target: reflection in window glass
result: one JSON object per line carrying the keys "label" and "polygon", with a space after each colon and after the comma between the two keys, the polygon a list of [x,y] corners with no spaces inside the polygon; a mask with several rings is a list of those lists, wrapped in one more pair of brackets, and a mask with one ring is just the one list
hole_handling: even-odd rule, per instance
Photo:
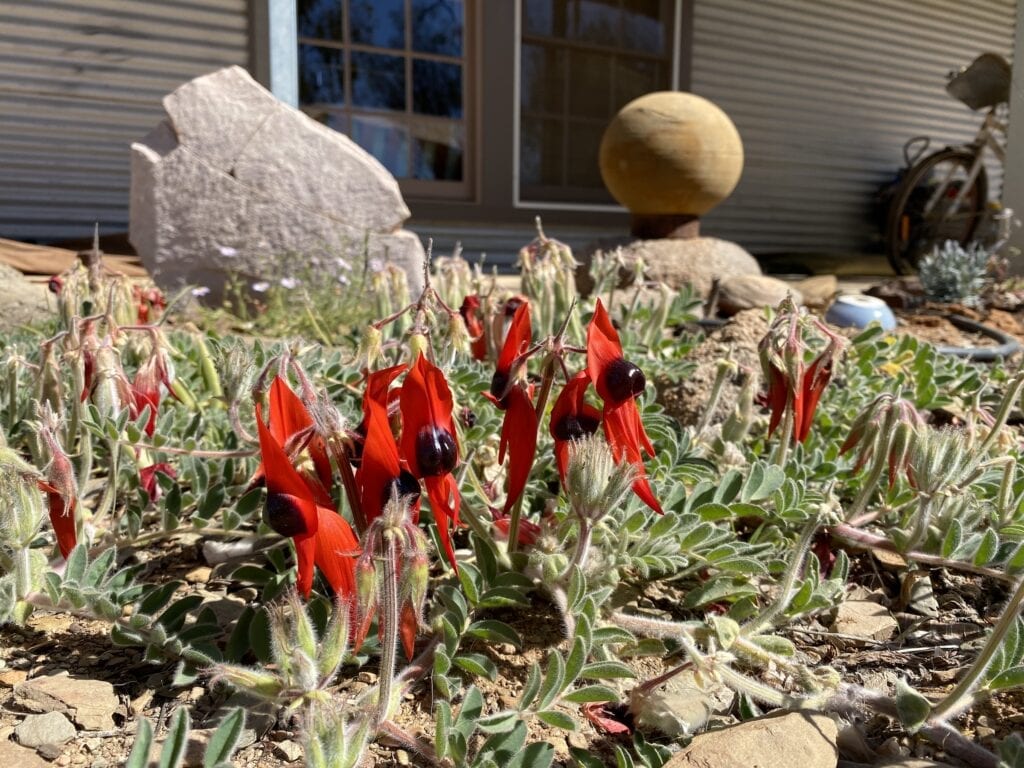
{"label": "reflection in window glass", "polygon": [[408,152],[408,137],[405,128],[384,117],[376,118],[353,117],[351,138],[378,160],[396,177],[409,177]]}
{"label": "reflection in window glass", "polygon": [[351,13],[350,17],[351,37],[353,43],[389,48],[401,49],[405,47],[405,21],[404,0],[350,0]]}
{"label": "reflection in window glass", "polygon": [[664,6],[668,0],[624,0],[623,25],[622,29],[623,37],[622,43],[624,47],[657,55],[663,55],[668,49],[668,29],[664,21],[667,16]]}
{"label": "reflection in window glass", "polygon": [[565,81],[564,62],[566,54],[564,50],[541,45],[523,44],[522,51],[521,101],[524,109],[549,113],[561,112],[564,100],[563,85]]}
{"label": "reflection in window glass", "polygon": [[412,47],[414,51],[454,56],[462,56],[463,11],[463,0],[412,0]]}
{"label": "reflection in window glass", "polygon": [[405,110],[405,72],[404,61],[402,57],[354,51],[351,55],[352,77],[352,104],[358,107],[400,110]]}
{"label": "reflection in window glass", "polygon": [[527,185],[542,185],[559,186],[563,185],[562,172],[562,123],[554,120],[532,120],[523,124],[521,135],[521,170],[522,182]]}
{"label": "reflection in window glass", "polygon": [[598,158],[600,142],[605,127],[604,123],[575,123],[570,123],[569,132],[571,140],[568,142],[567,173],[566,183],[570,186],[581,187],[601,187],[603,183],[600,175]]}
{"label": "reflection in window glass", "polygon": [[413,59],[413,111],[420,114],[457,118],[462,117],[462,69],[460,65],[441,62]]}
{"label": "reflection in window glass", "polygon": [[611,59],[607,54],[586,52],[575,50],[569,53],[570,62],[569,73],[571,86],[569,90],[569,114],[603,118],[613,115],[609,95],[610,71]]}
{"label": "reflection in window glass", "polygon": [[446,125],[425,121],[421,123],[414,123],[412,127],[414,176],[420,179],[457,181],[463,179],[463,148],[464,140],[461,126],[450,124]]}
{"label": "reflection in window glass", "polygon": [[569,0],[565,34],[567,38],[600,45],[617,46],[620,42],[621,21],[618,0]]}
{"label": "reflection in window glass", "polygon": [[668,80],[664,72],[665,68],[663,64],[651,60],[629,59],[622,59],[616,60],[614,71],[614,93],[615,103],[623,105],[642,95],[659,89],[663,83]]}
{"label": "reflection in window glass", "polygon": [[329,40],[340,41],[342,36],[342,0],[298,0],[297,9],[298,22],[297,27],[299,36]]}
{"label": "reflection in window glass", "polygon": [[319,105],[344,104],[343,60],[343,53],[340,49],[301,44],[298,51],[300,80],[299,85],[299,93],[300,105]]}
{"label": "reflection in window glass", "polygon": [[[524,33],[528,35],[549,36],[555,35],[554,12],[554,5],[558,0],[523,0],[522,11],[522,21]],[[564,12],[561,17],[564,19]]]}

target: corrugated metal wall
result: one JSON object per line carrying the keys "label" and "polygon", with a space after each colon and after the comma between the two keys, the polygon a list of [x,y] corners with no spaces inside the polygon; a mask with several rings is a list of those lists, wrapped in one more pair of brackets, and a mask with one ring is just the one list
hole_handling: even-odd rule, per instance
{"label": "corrugated metal wall", "polygon": [[127,230],[130,143],[145,135],[163,116],[161,97],[182,83],[223,66],[249,63],[248,0],[0,0],[0,237],[47,240],[89,236],[96,221],[106,233]]}
{"label": "corrugated metal wall", "polygon": [[873,193],[902,165],[902,145],[910,136],[931,135],[934,149],[971,138],[981,118],[945,93],[945,73],[972,61],[980,52],[991,51],[1011,56],[1015,21],[1015,0],[871,0],[694,0],[692,91],[716,102],[733,118],[745,144],[746,162],[742,180],[730,200],[707,216],[703,231],[735,240],[754,252],[858,252],[876,248],[877,232],[870,219]]}

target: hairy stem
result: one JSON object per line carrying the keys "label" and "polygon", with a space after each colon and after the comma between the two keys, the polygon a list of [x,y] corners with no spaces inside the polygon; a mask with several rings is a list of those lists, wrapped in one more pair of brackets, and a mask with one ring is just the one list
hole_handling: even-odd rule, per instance
{"label": "hairy stem", "polygon": [[755,635],[771,625],[784,611],[789,604],[795,591],[794,587],[803,567],[810,544],[818,528],[818,523],[817,519],[811,519],[805,524],[800,537],[794,549],[788,566],[779,585],[779,591],[776,600],[762,612],[744,625],[742,631],[745,636]]}
{"label": "hairy stem", "polygon": [[398,552],[397,532],[387,528],[383,533],[385,548],[382,559],[382,580],[380,597],[381,645],[377,709],[375,722],[379,725],[388,720],[391,704],[391,696],[395,678],[400,617],[399,592],[397,564]]}

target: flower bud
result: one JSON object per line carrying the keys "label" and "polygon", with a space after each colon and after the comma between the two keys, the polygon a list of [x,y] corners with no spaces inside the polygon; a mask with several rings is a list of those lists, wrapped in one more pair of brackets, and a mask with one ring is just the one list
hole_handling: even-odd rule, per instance
{"label": "flower bud", "polygon": [[623,503],[630,492],[636,476],[635,470],[630,463],[616,464],[611,451],[602,436],[591,435],[581,439],[572,441],[565,485],[567,495],[574,512],[581,517],[596,521]]}
{"label": "flower bud", "polygon": [[275,700],[283,691],[285,686],[279,677],[271,673],[256,669],[228,664],[216,664],[211,671],[214,680],[224,681],[235,687],[264,699]]}
{"label": "flower bud", "polygon": [[429,353],[431,348],[429,339],[422,333],[413,333],[409,338],[408,345],[409,343],[410,360],[414,361],[422,355],[428,358],[430,357]]}
{"label": "flower bud", "polygon": [[371,323],[365,328],[361,339],[357,356],[359,367],[371,371],[375,369],[377,364],[383,356],[383,335],[380,329]]}

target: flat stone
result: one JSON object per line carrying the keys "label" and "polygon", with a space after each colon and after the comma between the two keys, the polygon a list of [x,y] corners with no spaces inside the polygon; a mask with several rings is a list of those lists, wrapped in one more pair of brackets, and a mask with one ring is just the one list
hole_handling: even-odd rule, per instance
{"label": "flat stone", "polygon": [[803,296],[793,285],[773,277],[762,275],[751,274],[747,275],[731,275],[721,280],[719,285],[718,308],[720,315],[731,316],[743,310],[775,307],[788,296],[798,305],[803,304]]}
{"label": "flat stone", "polygon": [[816,275],[797,282],[795,287],[803,297],[805,306],[817,309],[824,309],[829,305],[838,291],[838,277],[832,273],[824,275]]}
{"label": "flat stone", "polygon": [[665,768],[794,768],[835,768],[838,761],[837,737],[838,729],[832,718],[819,713],[803,712],[789,712],[769,716],[697,735],[690,744],[666,763]]}
{"label": "flat stone", "polygon": [[295,762],[302,758],[304,752],[300,744],[290,740],[286,740],[275,744],[273,750],[273,754],[286,762]]}
{"label": "flat stone", "polygon": [[0,688],[11,688],[27,679],[27,672],[23,670],[17,670],[11,669],[0,672]]}
{"label": "flat stone", "polygon": [[884,641],[893,637],[899,630],[898,623],[884,606],[870,600],[846,600],[838,607],[836,617],[831,626],[832,631],[843,635],[879,641]]}
{"label": "flat stone", "polygon": [[34,283],[25,278],[21,272],[5,264],[0,263],[0,331],[5,332],[45,321],[54,314],[56,303],[54,298],[50,296],[44,284]]}
{"label": "flat stone", "polygon": [[42,759],[32,750],[18,745],[10,741],[0,741],[0,764],[9,768],[48,768],[49,763]]}
{"label": "flat stone", "polygon": [[106,681],[72,678],[66,672],[29,679],[15,686],[14,691],[16,699],[20,705],[33,712],[59,712],[67,715],[83,730],[111,730],[115,726],[112,716],[118,709],[119,701],[111,684]]}
{"label": "flat stone", "polygon": [[418,237],[401,227],[410,214],[396,180],[376,159],[346,137],[276,99],[240,67],[231,67],[191,80],[163,99],[167,118],[132,148],[130,239],[157,284],[168,291],[187,284],[208,287],[212,299],[218,298],[232,275],[249,284],[316,273],[318,280],[333,280],[344,274],[338,256],[359,268],[366,259],[389,262],[405,270],[414,293],[422,283],[423,248]]}
{"label": "flat stone", "polygon": [[58,712],[50,712],[45,714],[27,716],[15,729],[15,735],[19,743],[26,747],[35,748],[45,745],[59,745],[67,742],[76,736],[76,730],[74,726],[64,715]]}

